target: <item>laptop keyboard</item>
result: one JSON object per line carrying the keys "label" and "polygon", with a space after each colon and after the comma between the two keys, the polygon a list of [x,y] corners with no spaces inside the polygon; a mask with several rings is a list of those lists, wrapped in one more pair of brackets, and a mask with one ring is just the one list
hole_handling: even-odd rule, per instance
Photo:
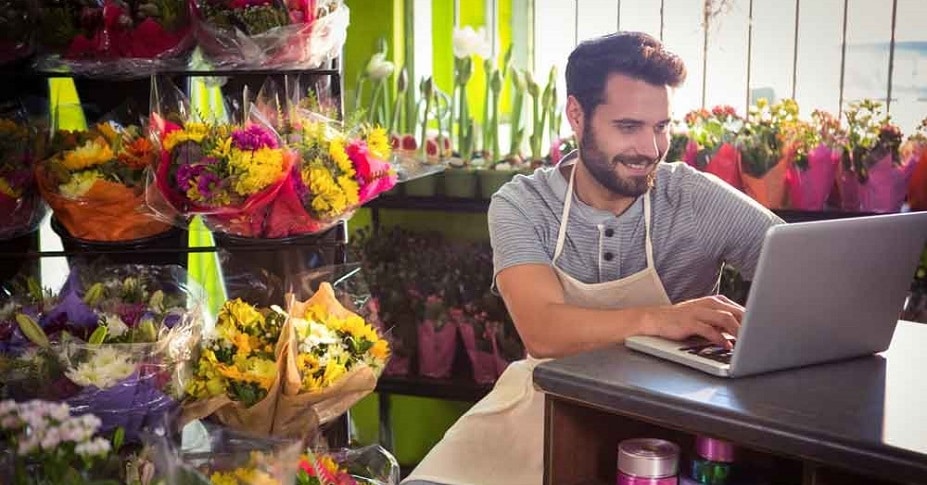
{"label": "laptop keyboard", "polygon": [[[711,342],[702,340],[696,343],[691,343],[678,349],[684,351],[690,354],[694,355],[725,364],[729,364],[733,353],[733,347],[729,349]],[[737,341],[732,337],[727,339],[733,346]]]}

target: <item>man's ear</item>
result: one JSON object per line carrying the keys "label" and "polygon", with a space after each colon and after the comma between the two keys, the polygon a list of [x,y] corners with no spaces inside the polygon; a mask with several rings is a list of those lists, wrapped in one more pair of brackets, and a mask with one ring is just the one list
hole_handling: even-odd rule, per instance
{"label": "man's ear", "polygon": [[568,121],[575,135],[578,140],[582,139],[585,121],[583,109],[579,102],[574,96],[570,95],[567,100],[566,109],[566,113]]}

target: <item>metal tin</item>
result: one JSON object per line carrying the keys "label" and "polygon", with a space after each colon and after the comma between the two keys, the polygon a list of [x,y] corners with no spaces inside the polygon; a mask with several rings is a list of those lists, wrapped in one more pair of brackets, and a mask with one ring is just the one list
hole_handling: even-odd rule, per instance
{"label": "metal tin", "polygon": [[618,471],[627,475],[644,478],[659,478],[675,476],[678,470],[679,450],[678,446],[671,442],[659,439],[643,438],[626,440],[619,443],[618,452]]}

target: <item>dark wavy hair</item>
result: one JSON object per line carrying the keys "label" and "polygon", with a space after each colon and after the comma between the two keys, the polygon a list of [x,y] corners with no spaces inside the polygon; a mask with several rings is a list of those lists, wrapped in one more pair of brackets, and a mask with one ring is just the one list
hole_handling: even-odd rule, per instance
{"label": "dark wavy hair", "polygon": [[621,74],[658,86],[679,87],[685,80],[687,72],[683,60],[675,54],[664,49],[662,43],[648,34],[637,32],[619,32],[581,42],[570,54],[566,69],[566,82],[567,94],[575,97],[581,106],[586,117],[590,117],[597,106],[603,102],[605,83],[611,74]]}

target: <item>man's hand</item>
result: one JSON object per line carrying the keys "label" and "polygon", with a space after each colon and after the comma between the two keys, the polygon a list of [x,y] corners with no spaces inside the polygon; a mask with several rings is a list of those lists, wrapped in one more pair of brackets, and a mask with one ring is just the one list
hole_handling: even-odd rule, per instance
{"label": "man's hand", "polygon": [[744,312],[744,308],[722,295],[699,298],[670,306],[659,307],[651,309],[644,316],[646,334],[674,340],[682,340],[694,336],[699,336],[715,343],[730,347],[729,341],[723,337],[722,332],[735,336],[737,335]]}

